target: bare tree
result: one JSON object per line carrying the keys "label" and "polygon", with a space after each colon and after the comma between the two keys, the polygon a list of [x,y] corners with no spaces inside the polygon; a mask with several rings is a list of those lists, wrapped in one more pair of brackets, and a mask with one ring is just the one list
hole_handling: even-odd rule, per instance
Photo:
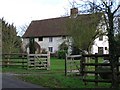
{"label": "bare tree", "polygon": [[20,35],[22,36],[25,32],[27,29],[29,25],[30,24],[26,24],[20,27],[21,30]]}
{"label": "bare tree", "polygon": [[114,22],[115,24],[114,20],[117,15],[120,15],[119,8],[120,10],[120,4],[119,0],[94,0],[96,1],[92,0],[94,1],[88,0],[81,0],[79,1],[83,1],[85,6],[87,7],[87,9],[83,11],[86,13],[86,12],[88,13],[92,12],[93,13],[98,12],[102,12],[104,13],[104,17],[105,25],[106,25],[108,34],[107,33],[109,44],[109,53],[111,66],[112,74],[113,78],[112,76],[112,87],[118,87],[119,83],[118,85],[117,73],[116,75],[117,66],[116,68],[117,64],[117,60],[118,58],[116,57],[117,53],[116,52],[117,48],[116,50],[115,37],[115,26]]}
{"label": "bare tree", "polygon": [[97,28],[98,24],[102,18],[101,19],[102,12],[101,14],[99,13],[95,13],[97,14],[82,15],[78,16],[80,17],[73,18],[69,18],[66,25],[67,27],[67,31],[68,29],[69,34],[72,38],[75,48],[76,47],[83,51],[84,50],[90,52],[91,48],[91,47],[93,44],[95,39],[99,37],[98,36],[103,34],[103,32],[98,29],[100,28]]}

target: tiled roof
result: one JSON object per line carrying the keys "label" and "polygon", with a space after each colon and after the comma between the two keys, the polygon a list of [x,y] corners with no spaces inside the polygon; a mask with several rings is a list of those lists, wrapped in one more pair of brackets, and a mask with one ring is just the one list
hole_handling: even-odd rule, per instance
{"label": "tiled roof", "polygon": [[[66,24],[67,20],[71,17],[61,17],[57,18],[53,18],[49,19],[41,20],[32,21],[28,28],[27,29],[24,35],[23,34],[23,38],[35,37],[48,36],[61,36],[68,35],[66,27]],[[91,14],[81,14],[83,15],[78,15],[77,18],[82,18],[79,20],[83,20],[82,19],[88,22],[91,18]],[[100,17],[99,13],[98,15],[97,13],[96,17]],[[93,17],[92,19],[94,19]]]}

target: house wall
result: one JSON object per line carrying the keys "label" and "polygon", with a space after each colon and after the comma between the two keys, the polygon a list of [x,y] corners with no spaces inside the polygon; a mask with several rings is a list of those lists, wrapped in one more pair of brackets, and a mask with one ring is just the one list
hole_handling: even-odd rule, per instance
{"label": "house wall", "polygon": [[[47,48],[52,47],[53,48],[53,52],[50,53],[56,53],[54,52],[58,51],[60,44],[61,44],[67,39],[63,39],[62,36],[60,37],[52,37],[52,38],[52,42],[49,42],[49,38],[51,38],[51,37],[43,37],[43,41],[39,41],[39,39],[37,38],[35,38],[35,41],[40,45],[41,49],[46,49],[44,50],[49,51],[49,49]],[[29,42],[29,39],[28,38],[24,38],[23,40],[23,44],[24,48]],[[27,52],[29,52],[29,48],[27,48]]]}
{"label": "house wall", "polygon": [[[103,54],[108,54],[109,52],[109,48],[108,37],[107,36],[103,36],[103,40],[100,41],[99,38],[95,39],[94,44],[91,49],[91,53],[93,54],[98,53],[98,49],[99,47],[103,47]],[[106,49],[107,47],[107,51]]]}
{"label": "house wall", "polygon": [[[58,51],[60,44],[61,44],[66,40],[68,40],[66,39],[68,38],[64,39],[61,37],[53,37],[52,36],[53,40],[52,42],[49,42],[49,38],[51,37],[43,37],[43,41],[39,41],[39,39],[37,38],[35,38],[35,41],[39,44],[41,48],[47,50],[45,51],[49,51],[48,48],[49,47],[53,47],[53,52],[50,53],[56,53],[54,52]],[[94,44],[91,49],[91,53],[93,54],[98,53],[98,47],[103,47],[103,54],[108,54],[109,53],[109,49],[108,45],[109,47],[108,41],[108,37],[107,36],[103,36],[103,40],[102,41],[98,39],[100,38],[95,39]],[[29,42],[29,39],[28,38],[24,38],[23,40],[23,44],[24,48]],[[71,51],[69,46],[68,52],[72,52]],[[27,52],[29,52],[29,48],[27,48]],[[104,49],[107,48],[107,50]]]}
{"label": "house wall", "polygon": [[[99,40],[100,37],[96,38],[94,41],[94,43],[91,49],[91,52],[92,54],[99,53],[98,50],[99,52],[98,48],[101,47],[103,47],[103,54],[108,54],[109,53],[109,49],[108,36],[104,35],[103,38],[103,40]],[[102,18],[100,22],[97,27],[97,30],[102,32],[106,32],[107,29],[106,25],[104,21],[104,16],[102,16]],[[107,34],[108,33],[106,33],[106,34]]]}
{"label": "house wall", "polygon": [[[45,50],[50,51],[48,49],[49,47],[53,47],[53,52],[50,53],[56,53],[54,52],[58,51],[58,49],[59,45],[63,43],[64,39],[63,41],[62,37],[43,37],[43,41],[39,41],[38,38],[35,38],[35,41],[40,45],[42,49],[47,49]],[[52,38],[52,42],[49,42],[49,38]]]}

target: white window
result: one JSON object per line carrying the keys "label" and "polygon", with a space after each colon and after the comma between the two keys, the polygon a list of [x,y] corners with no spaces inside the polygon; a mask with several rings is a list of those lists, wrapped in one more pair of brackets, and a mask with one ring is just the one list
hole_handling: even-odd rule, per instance
{"label": "white window", "polygon": [[53,42],[53,38],[51,37],[49,37],[49,42]]}
{"label": "white window", "polygon": [[53,47],[48,47],[48,50],[51,52],[53,52]]}

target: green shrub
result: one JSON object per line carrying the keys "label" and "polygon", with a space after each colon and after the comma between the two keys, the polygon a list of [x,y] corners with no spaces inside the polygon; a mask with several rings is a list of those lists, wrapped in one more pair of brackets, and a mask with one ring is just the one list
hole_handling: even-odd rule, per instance
{"label": "green shrub", "polygon": [[68,45],[64,42],[59,46],[59,50],[68,50]]}
{"label": "green shrub", "polygon": [[59,50],[58,53],[58,58],[61,59],[65,59],[66,56],[66,52],[68,51],[64,50]]}

